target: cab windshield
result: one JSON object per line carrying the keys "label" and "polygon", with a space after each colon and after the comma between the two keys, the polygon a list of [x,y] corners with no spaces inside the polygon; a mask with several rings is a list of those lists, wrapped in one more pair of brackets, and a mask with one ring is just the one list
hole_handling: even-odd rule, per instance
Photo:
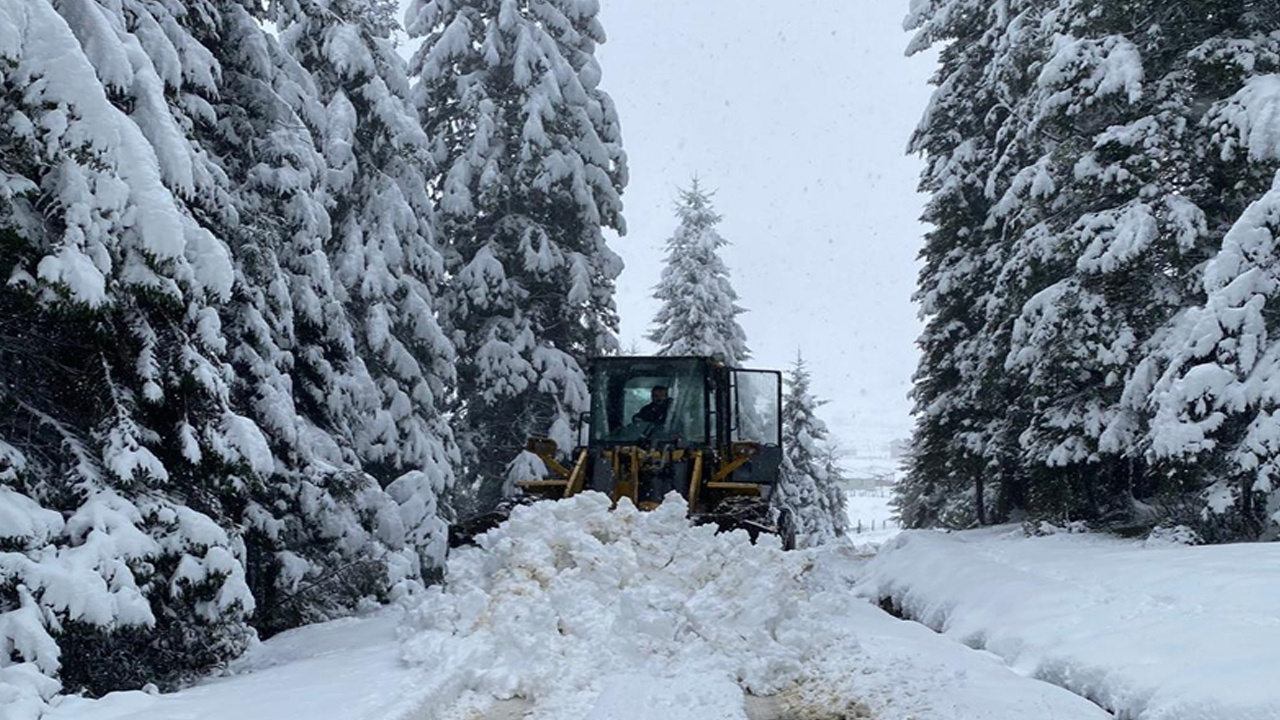
{"label": "cab windshield", "polygon": [[706,374],[704,362],[695,359],[627,359],[597,362],[593,371],[591,442],[643,442],[704,443],[706,439]]}

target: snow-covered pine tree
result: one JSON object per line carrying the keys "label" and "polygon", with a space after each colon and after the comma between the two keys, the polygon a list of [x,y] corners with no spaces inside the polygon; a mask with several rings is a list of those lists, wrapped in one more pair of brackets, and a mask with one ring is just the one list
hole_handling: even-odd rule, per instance
{"label": "snow-covered pine tree", "polygon": [[722,358],[729,366],[741,366],[750,356],[744,332],[736,318],[745,311],[737,305],[738,297],[731,284],[729,270],[719,255],[720,249],[727,244],[716,228],[722,218],[713,207],[711,193],[704,190],[696,177],[688,190],[680,190],[676,210],[680,225],[666,243],[667,253],[665,266],[653,297],[662,303],[647,338],[658,345],[658,354],[673,356],[714,356]]}
{"label": "snow-covered pine tree", "polygon": [[1275,39],[1266,39],[1267,19],[1239,2],[1171,6],[1160,2],[1098,8],[1086,3],[1061,4],[1045,11],[1037,26],[1046,33],[1035,83],[1013,115],[1030,121],[1017,133],[1041,145],[1015,175],[1001,201],[1001,212],[1014,219],[1004,227],[1024,258],[1012,271],[1027,297],[1017,323],[1008,366],[1026,380],[1026,407],[1035,408],[1022,439],[1026,469],[1032,479],[1027,505],[1033,512],[1058,517],[1144,521],[1152,515],[1146,501],[1180,490],[1167,471],[1151,471],[1148,398],[1153,369],[1163,364],[1169,324],[1187,306],[1197,304],[1202,291],[1197,269],[1245,207],[1269,187],[1270,171],[1213,162],[1214,108],[1252,72],[1265,72],[1274,61],[1243,58],[1275,57]]}
{"label": "snow-covered pine tree", "polygon": [[26,2],[0,1],[0,115],[7,131],[0,135],[0,269],[6,280],[0,288],[0,517],[4,517],[0,561],[0,669],[16,663],[36,672],[5,672],[5,678],[51,678],[17,693],[30,709],[61,680],[69,688],[97,692],[155,681],[167,683],[234,655],[247,639],[245,617],[253,611],[237,539],[214,522],[222,518],[221,494],[262,468],[262,435],[229,405],[221,354],[225,344],[215,307],[231,292],[233,273],[227,247],[201,226],[187,201],[208,188],[207,166],[183,136],[187,115],[169,104],[181,85],[189,91],[187,108],[198,108],[212,75],[199,48],[160,5]]}
{"label": "snow-covered pine tree", "polygon": [[495,504],[511,478],[539,471],[539,463],[520,453],[528,435],[550,435],[564,450],[574,443],[572,428],[589,401],[581,360],[615,350],[614,282],[623,264],[605,243],[602,227],[624,232],[620,194],[628,176],[614,103],[600,87],[601,71],[593,51],[605,38],[597,0],[412,0],[407,11],[407,30],[425,41],[411,64],[418,79],[414,97],[440,170],[432,189],[439,203],[438,228],[447,249],[451,279],[447,317],[459,353],[456,428],[467,479],[462,502],[474,509]]}
{"label": "snow-covered pine tree", "polygon": [[1037,144],[1001,199],[1007,232],[1023,250],[1016,274],[1025,296],[1007,366],[1025,380],[1032,420],[1023,436],[1025,462],[1032,479],[1027,506],[1035,512],[1062,518],[1140,520],[1149,514],[1144,501],[1164,491],[1163,473],[1150,471],[1143,437],[1148,414],[1132,402],[1144,384],[1143,349],[1173,317],[1201,295],[1195,269],[1216,243],[1211,234],[1222,232],[1264,186],[1251,179],[1239,186],[1257,188],[1233,199],[1222,195],[1224,177],[1208,171],[1204,156],[1209,137],[1202,103],[1220,90],[1221,73],[1203,58],[1234,42],[1230,7],[1202,7],[1215,22],[1195,22],[1185,7],[1156,3],[1100,8],[1076,2],[1046,10],[1038,26],[1047,33],[1035,82],[1015,115],[1030,120],[1018,133]]}
{"label": "snow-covered pine tree", "polygon": [[[915,19],[925,41],[954,40],[944,51],[940,89],[917,140],[932,138],[925,188],[935,193],[929,218],[938,225],[926,247],[921,296],[930,319],[917,401],[920,419],[915,466],[897,499],[906,523],[965,525],[984,518],[963,512],[948,519],[936,508],[971,507],[983,484],[998,486],[995,520],[1016,509],[1059,519],[1141,520],[1150,514],[1144,501],[1180,489],[1169,473],[1151,470],[1148,397],[1168,358],[1170,324],[1182,309],[1199,302],[1201,291],[1196,269],[1247,205],[1269,186],[1271,165],[1244,167],[1214,161],[1217,109],[1252,75],[1270,73],[1275,41],[1265,29],[1275,10],[1242,2],[1097,4],[1024,0],[978,8],[963,0],[920,4]],[[968,465],[972,483],[952,482],[964,456],[951,437],[967,438],[958,428],[978,422],[984,429],[964,442],[979,461]],[[960,225],[954,237],[984,238],[973,247],[978,265],[946,252],[947,225]],[[969,331],[982,340],[977,354],[963,338]],[[940,102],[955,102],[963,112],[938,112]],[[975,191],[955,204],[958,189]],[[973,288],[993,289],[975,299]]]}
{"label": "snow-covered pine tree", "polygon": [[839,475],[830,473],[828,463],[824,458],[824,447],[828,437],[827,425],[816,415],[817,408],[825,403],[814,398],[810,388],[810,375],[805,362],[799,354],[787,378],[782,410],[784,459],[780,482],[775,489],[771,504],[778,513],[790,519],[782,522],[794,529],[797,547],[813,547],[843,534],[847,522],[843,492],[838,485]]}
{"label": "snow-covered pine tree", "polygon": [[[1011,106],[988,131],[1000,159],[986,179],[986,192],[991,203],[984,226],[993,231],[1003,260],[992,303],[987,305],[988,326],[1000,339],[987,366],[1005,374],[1014,391],[1006,394],[1006,451],[988,459],[987,468],[1003,489],[1016,487],[997,515],[1014,508],[1062,519],[1099,516],[1131,507],[1124,492],[1115,492],[1110,482],[1125,486],[1135,467],[1115,456],[1109,462],[1100,451],[1100,434],[1116,414],[1139,313],[1117,314],[1106,296],[1106,282],[1124,285],[1118,277],[1092,282],[1084,277],[1085,234],[1104,235],[1124,213],[1123,193],[1099,200],[1093,184],[1075,178],[1095,165],[1093,138],[1109,121],[1130,111],[1141,94],[1131,62],[1135,59],[1123,38],[1091,39],[1073,45],[1070,34],[1083,32],[1080,4],[1011,3],[1002,54],[997,52],[988,71],[1002,99]],[[1090,215],[1114,199],[1121,207]],[[1120,291],[1136,304],[1144,302],[1134,292]]]}
{"label": "snow-covered pine tree", "polygon": [[[231,0],[215,0],[200,12],[181,16],[220,65],[218,96],[210,101],[210,118],[194,124],[193,133],[218,163],[231,190],[234,212],[216,229],[232,246],[237,275],[232,299],[224,309],[228,356],[234,368],[231,399],[264,430],[274,457],[273,474],[252,486],[232,521],[242,530],[249,564],[249,581],[259,605],[252,622],[261,635],[350,612],[367,597],[386,597],[419,580],[422,570],[433,574],[443,561],[443,529],[430,479],[447,480],[447,473],[416,465],[385,491],[365,470],[358,449],[361,404],[351,398],[376,385],[370,371],[377,359],[356,354],[369,348],[357,341],[357,322],[344,307],[326,246],[333,234],[324,195],[328,169],[322,151],[325,112],[315,80],[257,22],[270,8]],[[370,12],[374,21],[386,13]]]}
{"label": "snow-covered pine tree", "polygon": [[327,162],[324,196],[332,227],[329,251],[339,300],[345,304],[355,328],[356,354],[368,367],[371,386],[337,389],[337,396],[328,398],[334,418],[348,419],[362,465],[385,485],[407,471],[426,469],[444,485],[451,475],[450,432],[437,410],[453,377],[454,350],[437,322],[433,294],[444,270],[432,228],[433,206],[426,186],[431,165],[426,136],[407,100],[409,89],[405,65],[381,30],[368,0],[291,0],[274,5],[283,46],[310,75],[323,110],[322,126],[314,128]]}
{"label": "snow-covered pine tree", "polygon": [[824,481],[818,488],[823,491],[824,511],[832,518],[834,532],[839,536],[846,534],[848,529],[847,497],[844,488],[849,480],[842,462],[844,455],[841,449],[833,439],[830,438],[819,447],[817,455],[818,466],[824,476]]}
{"label": "snow-covered pine tree", "polygon": [[[0,303],[0,663],[7,697],[17,697],[32,713],[58,685],[93,692],[173,682],[234,655],[244,644],[248,614],[265,633],[348,610],[364,597],[394,595],[443,560],[444,527],[434,504],[449,479],[449,448],[432,457],[413,434],[385,491],[364,470],[361,442],[388,419],[353,401],[389,387],[375,375],[387,362],[387,346],[350,319],[323,243],[332,236],[324,196],[330,168],[317,146],[330,124],[315,81],[250,15],[266,8],[231,0],[173,3],[14,2],[0,2],[0,115],[9,130],[0,135]],[[427,337],[433,318],[408,291],[400,313]],[[407,179],[414,214],[427,207],[424,179]],[[429,403],[407,430],[440,423]],[[408,86],[402,66],[389,74],[403,95]],[[400,252],[429,267],[431,252]],[[398,395],[387,400],[393,413],[406,404]],[[394,217],[379,205],[367,214]]]}
{"label": "snow-covered pine tree", "polygon": [[[1194,525],[1209,542],[1241,538],[1280,538],[1280,347],[1276,335],[1280,320],[1280,178],[1278,173],[1272,190],[1248,208],[1224,238],[1222,248],[1204,272],[1205,304],[1188,310],[1173,323],[1166,339],[1169,367],[1155,384],[1151,402],[1154,412],[1150,433],[1154,457],[1172,462],[1194,500],[1188,512],[1169,520]],[[1273,128],[1257,128],[1273,135],[1254,149],[1280,161],[1280,133]],[[1280,109],[1280,76],[1271,77],[1272,104]]]}
{"label": "snow-covered pine tree", "polygon": [[[370,0],[287,0],[268,6],[286,56],[285,79],[308,95],[282,88],[298,117],[308,124],[325,161],[319,192],[327,218],[321,248],[313,243],[299,190],[282,186],[295,228],[283,260],[293,276],[300,318],[296,325],[304,369],[298,402],[313,423],[344,443],[336,449],[357,471],[330,468],[323,488],[304,478],[290,501],[297,512],[282,527],[305,536],[315,524],[314,513],[337,513],[345,518],[325,539],[355,557],[363,554],[358,542],[379,541],[392,551],[413,547],[426,572],[436,572],[443,564],[447,530],[436,504],[451,485],[457,456],[450,429],[441,413],[454,379],[455,350],[438,323],[435,295],[444,270],[432,227],[434,209],[427,182],[432,166],[426,136],[410,103],[407,68],[392,46],[381,5]],[[398,578],[417,576],[418,568],[370,556],[344,566],[353,572],[355,586],[381,588],[379,594],[392,590]],[[301,589],[333,580],[341,565],[301,577],[296,556],[289,558],[290,603]],[[269,164],[258,173],[270,182],[289,182],[289,162],[279,177]],[[319,454],[311,460],[309,478],[329,463]],[[378,485],[395,501],[388,504]],[[353,523],[364,530],[348,533]]]}
{"label": "snow-covered pine tree", "polygon": [[1010,41],[1011,11],[1008,2],[990,3],[983,0],[933,0],[914,4],[906,26],[917,31],[908,51],[914,53],[942,44],[934,95],[909,147],[927,160],[919,189],[931,196],[922,218],[933,226],[925,238],[917,299],[926,325],[919,342],[922,354],[912,394],[915,406],[914,450],[906,477],[896,487],[894,504],[905,527],[966,526],[999,518],[1001,507],[1018,504],[1019,475],[1005,471],[1017,456],[1016,390],[1007,381],[1003,366],[1011,318],[997,311],[1002,301],[996,290],[1005,257],[998,230],[985,222],[994,203],[986,182],[1000,162],[999,124],[1016,92],[996,70],[1013,76],[1024,63],[1016,54],[1021,48]]}
{"label": "snow-covered pine tree", "polygon": [[1202,203],[1211,237],[1223,236],[1204,272],[1192,276],[1204,294],[1189,310],[1174,317],[1144,348],[1145,356],[1127,391],[1135,412],[1150,413],[1149,433],[1142,444],[1161,475],[1173,479],[1162,499],[1173,508],[1165,521],[1191,524],[1207,541],[1280,537],[1280,501],[1276,496],[1275,461],[1277,452],[1276,379],[1274,330],[1280,321],[1275,308],[1277,247],[1275,241],[1280,229],[1280,198],[1275,173],[1280,170],[1280,131],[1274,120],[1280,108],[1280,39],[1273,30],[1280,25],[1280,6],[1253,3],[1228,5],[1215,13],[1214,33],[1190,53],[1201,93],[1199,131],[1208,137],[1197,147],[1198,174],[1209,179]]}

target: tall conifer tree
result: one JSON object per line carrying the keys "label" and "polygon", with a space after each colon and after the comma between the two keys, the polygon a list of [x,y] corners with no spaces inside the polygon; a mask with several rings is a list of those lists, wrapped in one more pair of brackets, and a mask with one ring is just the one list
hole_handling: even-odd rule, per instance
{"label": "tall conifer tree", "polygon": [[690,190],[681,190],[676,208],[679,225],[667,244],[666,264],[653,296],[662,303],[647,338],[658,345],[660,355],[720,357],[731,366],[739,366],[750,357],[744,332],[736,318],[745,311],[737,305],[738,297],[731,284],[729,271],[718,251],[727,244],[716,229],[722,218],[715,211],[711,201],[711,194],[703,189],[695,177]]}
{"label": "tall conifer tree", "polygon": [[916,411],[915,449],[909,474],[898,486],[896,503],[906,525],[969,525],[984,517],[996,492],[985,486],[992,458],[1008,457],[1018,432],[1010,426],[1008,401],[1013,392],[1004,381],[1003,357],[999,354],[1001,326],[1010,319],[995,312],[999,301],[994,290],[1000,274],[1003,253],[996,230],[985,225],[992,203],[986,183],[1001,155],[992,122],[1004,116],[1002,86],[992,79],[992,65],[1020,49],[1006,42],[1007,5],[968,0],[938,0],[916,4],[906,24],[917,31],[908,51],[915,53],[944,42],[933,100],[911,142],[911,151],[924,155],[927,163],[919,188],[931,196],[922,218],[932,225],[921,253],[923,264],[915,297],[927,322],[919,342],[922,354],[913,392]]}
{"label": "tall conifer tree", "polygon": [[[435,505],[451,475],[448,432],[440,426],[435,402],[398,403],[410,413],[395,420],[409,437],[428,438],[422,446],[411,442],[389,467],[385,454],[366,451],[375,387],[389,393],[392,384],[381,377],[391,343],[366,342],[365,313],[380,303],[343,302],[351,293],[338,279],[334,260],[349,248],[335,247],[326,189],[331,178],[324,148],[327,121],[321,83],[273,37],[261,32],[251,11],[265,17],[268,7],[222,0],[204,13],[187,15],[221,67],[220,91],[213,105],[218,121],[195,124],[194,134],[217,159],[233,189],[235,217],[218,230],[233,245],[237,274],[233,299],[225,309],[230,358],[235,368],[234,399],[263,428],[275,459],[272,477],[255,485],[240,517],[250,558],[250,581],[260,605],[253,624],[264,634],[349,612],[362,598],[398,593],[424,573],[435,574],[443,561],[444,530]],[[434,282],[429,266],[392,263],[387,273],[401,275],[402,295],[376,297],[395,319],[392,334],[413,336],[399,313],[420,311],[423,292]],[[433,357],[428,334],[412,349],[433,378],[412,378],[412,364],[399,357],[409,384],[445,386],[452,368]],[[385,23],[375,5],[359,3],[343,9],[365,27],[375,49]],[[421,241],[411,237],[403,242],[370,232],[368,255],[398,257]],[[386,62],[387,81],[405,91],[407,82],[402,64]],[[328,5],[308,5],[302,11],[328,13]],[[350,205],[377,203],[360,194]],[[430,314],[406,324],[430,325]],[[392,212],[384,205],[364,213]]]}
{"label": "tall conifer tree", "polygon": [[[5,517],[0,564],[0,667],[26,662],[44,674],[96,692],[156,680],[167,684],[238,653],[248,638],[245,617],[254,610],[234,534],[226,530],[223,500],[265,469],[262,435],[230,403],[218,306],[230,297],[234,276],[229,249],[200,223],[204,208],[225,209],[215,170],[184,135],[190,116],[215,89],[216,68],[164,4],[0,2],[0,205],[0,418],[0,516]],[[105,653],[121,659],[107,667],[94,661]]]}
{"label": "tall conifer tree", "polygon": [[431,165],[426,136],[408,100],[409,89],[405,66],[386,37],[368,0],[290,0],[277,4],[274,16],[285,48],[311,76],[324,114],[312,118],[327,165],[323,194],[332,227],[328,248],[338,296],[355,326],[355,350],[373,382],[354,388],[339,387],[329,400],[332,417],[348,422],[364,469],[387,484],[406,471],[428,468],[443,478],[449,473],[449,431],[437,409],[453,376],[454,350],[437,322],[432,293],[444,270],[432,227],[433,207],[427,185]]}
{"label": "tall conifer tree", "polygon": [[[449,434],[433,404],[447,386],[453,356],[426,303],[439,265],[429,248],[427,183],[393,162],[423,145],[415,114],[400,103],[404,143],[348,143],[325,106],[327,88],[257,23],[264,6],[232,0],[191,2],[3,2],[0,6],[0,117],[8,131],[0,141],[0,381],[0,582],[0,668],[27,661],[43,675],[2,673],[41,681],[0,694],[37,705],[58,683],[97,692],[157,682],[167,686],[232,656],[245,645],[249,618],[263,634],[349,611],[367,597],[393,597],[443,562],[444,527],[434,504],[450,478]],[[324,25],[326,55],[348,70],[362,58],[332,6],[276,7],[283,28]],[[385,51],[384,95],[376,81],[354,89],[389,118],[408,89],[404,67]],[[346,268],[389,292],[363,292],[357,302],[333,269],[353,254],[370,259],[363,268]],[[413,229],[402,245],[374,230],[363,247],[352,216]],[[395,176],[398,185],[360,180],[356,157]],[[368,3],[337,7],[372,27],[382,27]],[[330,218],[341,220],[346,244],[334,243]]]}
{"label": "tall conifer tree", "polygon": [[771,503],[786,519],[782,524],[795,533],[797,547],[816,546],[843,534],[847,523],[843,491],[838,486],[839,475],[834,469],[831,455],[827,453],[828,428],[815,412],[824,402],[813,397],[810,385],[811,378],[806,364],[799,354],[787,378],[782,410],[784,459],[781,479]]}
{"label": "tall conifer tree", "polygon": [[936,224],[926,243],[921,298],[929,318],[916,394],[919,419],[913,468],[899,492],[898,506],[908,524],[965,526],[1025,510],[1042,517],[1123,522],[1152,520],[1151,502],[1196,494],[1194,472],[1173,472],[1152,431],[1153,396],[1177,340],[1183,310],[1200,304],[1204,292],[1198,271],[1248,204],[1267,190],[1276,164],[1238,124],[1271,103],[1264,78],[1275,71],[1276,39],[1266,33],[1277,12],[1269,6],[1233,0],[1189,4],[1014,1],[980,7],[965,0],[940,1],[918,5],[911,21],[920,29],[916,47],[948,39],[937,94],[915,143],[930,159],[924,187],[935,194],[925,218]]}
{"label": "tall conifer tree", "polygon": [[445,314],[459,353],[456,425],[468,480],[469,502],[482,508],[497,502],[508,479],[539,470],[528,462],[513,463],[529,435],[550,435],[564,449],[574,444],[573,426],[587,407],[587,389],[581,363],[586,357],[615,351],[617,319],[612,295],[622,260],[607,247],[602,229],[624,230],[620,194],[627,178],[617,115],[612,100],[600,87],[601,71],[593,52],[605,38],[597,1],[563,0],[529,3],[506,0],[413,0],[408,11],[408,32],[426,39],[411,65],[417,80],[414,97],[440,171],[431,189],[439,204],[439,226],[452,279]]}
{"label": "tall conifer tree", "polygon": [[[1173,518],[1197,526],[1206,540],[1229,540],[1241,537],[1280,538],[1280,341],[1280,300],[1280,173],[1270,191],[1249,207],[1226,235],[1220,252],[1210,261],[1204,274],[1205,303],[1182,314],[1170,328],[1162,350],[1168,368],[1154,385],[1150,401],[1154,414],[1151,424],[1152,455],[1173,464],[1201,494],[1193,507],[1199,514]],[[1280,151],[1280,143],[1272,142],[1268,152]]]}

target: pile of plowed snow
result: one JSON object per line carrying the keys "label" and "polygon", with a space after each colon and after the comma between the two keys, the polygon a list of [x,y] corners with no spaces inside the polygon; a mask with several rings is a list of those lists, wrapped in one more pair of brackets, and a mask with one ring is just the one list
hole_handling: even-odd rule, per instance
{"label": "pile of plowed snow", "polygon": [[647,514],[625,504],[611,513],[606,498],[588,495],[519,509],[511,520],[450,559],[447,584],[433,589],[402,617],[393,611],[301,628],[270,638],[240,661],[239,673],[171,694],[115,693],[99,700],[62,696],[47,720],[484,720],[746,720],[743,690],[776,696],[755,702],[756,717],[826,720],[874,717],[878,720],[1107,720],[1108,713],[1061,688],[1018,676],[992,656],[940,637],[920,624],[899,621],[850,594],[855,576],[865,573],[865,562],[847,542],[785,554],[774,537],[752,546],[744,533],[715,535],[711,527],[690,527],[678,497]]}
{"label": "pile of plowed snow", "polygon": [[[478,548],[462,549],[450,560],[446,587],[434,589],[405,622],[404,659],[430,667],[468,668],[460,683],[477,699],[518,697],[536,701],[535,715],[581,717],[609,698],[600,695],[621,676],[640,686],[672,688],[674,705],[682,701],[679,678],[696,679],[697,688],[737,686],[758,694],[771,693],[803,677],[806,666],[837,642],[848,650],[855,642],[829,622],[838,613],[829,600],[810,596],[804,576],[814,567],[810,554],[784,551],[775,537],[764,537],[754,546],[744,531],[716,534],[714,526],[690,526],[684,501],[674,495],[653,512],[640,512],[625,501],[614,511],[606,497],[591,492],[566,501],[519,507],[506,524],[478,538]],[[725,717],[742,716],[740,707]]]}

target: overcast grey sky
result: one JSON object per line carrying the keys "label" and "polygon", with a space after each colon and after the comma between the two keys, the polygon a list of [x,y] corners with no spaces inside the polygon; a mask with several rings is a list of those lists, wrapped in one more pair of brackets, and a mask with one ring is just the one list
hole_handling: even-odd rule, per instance
{"label": "overcast grey sky", "polygon": [[618,104],[632,179],[624,195],[629,233],[613,245],[628,263],[617,290],[624,346],[653,347],[641,340],[657,307],[650,295],[662,268],[663,243],[676,226],[672,210],[676,189],[697,173],[716,193],[722,233],[732,244],[724,253],[746,313],[741,318],[758,367],[788,368],[799,347],[810,362],[817,394],[832,400],[822,413],[843,444],[855,448],[910,432],[908,390],[918,355],[914,343],[920,329],[912,296],[923,229],[917,219],[924,200],[914,191],[922,162],[903,153],[930,95],[931,56],[903,57],[908,38],[901,28],[906,0],[604,0],[601,16],[610,40],[597,51],[604,71],[603,86]]}

